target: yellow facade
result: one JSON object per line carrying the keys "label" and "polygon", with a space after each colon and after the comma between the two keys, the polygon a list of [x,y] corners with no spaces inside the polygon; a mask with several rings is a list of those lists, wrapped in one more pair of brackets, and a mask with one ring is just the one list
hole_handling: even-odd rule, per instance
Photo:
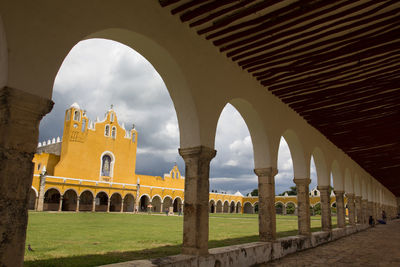
{"label": "yellow facade", "polygon": [[[168,174],[161,176],[154,176],[135,174],[138,132],[134,129],[126,130],[124,125],[120,125],[116,113],[112,108],[106,112],[105,117],[102,121],[91,122],[78,104],[74,103],[65,113],[63,134],[62,141],[58,138],[39,145],[38,151],[33,160],[35,164],[30,201],[30,208],[41,210],[96,211],[132,211],[181,212],[184,199],[184,178],[175,164]],[[224,194],[211,192],[209,196],[210,213],[253,213],[257,212],[258,197],[244,196],[239,193],[233,194]],[[276,196],[277,207],[282,204],[285,208],[292,203],[294,208],[298,207],[296,196]],[[319,196],[310,195],[310,205],[314,206],[320,202]]]}

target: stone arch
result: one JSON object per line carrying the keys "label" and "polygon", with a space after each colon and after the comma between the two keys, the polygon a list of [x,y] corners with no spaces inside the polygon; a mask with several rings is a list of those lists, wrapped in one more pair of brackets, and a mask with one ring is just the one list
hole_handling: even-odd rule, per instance
{"label": "stone arch", "polygon": [[349,168],[347,168],[345,169],[344,184],[344,188],[346,193],[354,193],[354,183],[353,178],[352,176]]}
{"label": "stone arch", "polygon": [[[318,147],[315,147],[312,153],[312,157],[313,157],[316,169],[317,175],[317,182],[318,186],[329,186],[330,184],[330,175],[325,158],[323,151]],[[311,162],[311,158],[310,156],[310,160]]]}
{"label": "stone arch", "polygon": [[229,202],[226,200],[225,199],[223,206],[223,213],[228,213],[229,211]]}
{"label": "stone arch", "polygon": [[33,187],[32,186],[29,190],[29,194],[28,207],[29,210],[35,210],[36,206],[36,200],[38,196],[36,189]]}
{"label": "stone arch", "polygon": [[110,198],[110,207],[109,211],[112,212],[121,212],[122,204],[122,197],[120,193],[116,192],[112,194]]}
{"label": "stone arch", "polygon": [[161,197],[158,195],[154,195],[151,201],[152,209],[153,212],[164,212],[161,209]]}
{"label": "stone arch", "polygon": [[7,85],[8,75],[8,52],[6,36],[1,15],[0,16],[0,89],[1,89]]}
{"label": "stone arch", "polygon": [[78,194],[75,189],[69,188],[71,189],[66,190],[63,195],[62,206],[62,211],[76,211],[76,207],[77,203]]}
{"label": "stone arch", "polygon": [[173,212],[177,212],[181,211],[182,213],[182,199],[180,197],[176,197],[173,202]]}
{"label": "stone arch", "polygon": [[211,199],[209,202],[209,213],[215,213],[216,209],[216,205],[214,199]]}
{"label": "stone arch", "polygon": [[334,190],[344,190],[344,181],[341,169],[338,162],[335,159],[332,163],[332,168],[331,166],[332,172],[333,184]]}
{"label": "stone arch", "polygon": [[229,213],[235,213],[235,208],[236,206],[234,201],[231,201],[230,206]]}
{"label": "stone arch", "polygon": [[220,200],[218,200],[216,204],[216,213],[221,213],[223,212],[223,208],[222,201]]}
{"label": "stone arch", "polygon": [[124,203],[123,208],[123,212],[133,212],[134,210],[134,206],[135,200],[134,196],[130,193],[126,194],[123,201]]}
{"label": "stone arch", "polygon": [[108,203],[109,197],[107,193],[103,191],[101,191],[97,193],[95,202],[96,202],[95,206],[95,210],[96,212],[99,211],[106,212],[108,208]]}
{"label": "stone arch", "polygon": [[58,189],[53,187],[54,188],[49,188],[45,193],[44,197],[44,201],[43,210],[46,211],[58,211],[60,203],[60,199],[61,195],[59,190]]}
{"label": "stone arch", "polygon": [[139,209],[139,211],[143,212],[147,212],[148,210],[148,206],[150,203],[150,198],[147,194],[143,194],[140,198]]}
{"label": "stone arch", "polygon": [[258,214],[259,206],[258,207],[258,202],[255,202],[253,205],[254,213]]}
{"label": "stone arch", "polygon": [[241,203],[239,200],[236,205],[236,213],[242,213],[242,208]]}
{"label": "stone arch", "polygon": [[79,204],[79,211],[92,211],[93,207],[93,205],[94,195],[92,191],[87,189],[82,192],[81,193],[79,199],[80,199]]}
{"label": "stone arch", "polygon": [[293,202],[287,202],[285,206],[286,206],[286,214],[290,215],[291,214],[297,214],[296,209],[297,208],[295,203]]}
{"label": "stone arch", "polygon": [[302,143],[300,141],[297,135],[293,130],[289,129],[285,131],[284,131],[282,135],[282,136],[288,144],[292,160],[294,177],[296,179],[300,179],[309,178],[310,174],[310,168],[309,164],[306,164],[306,159]]}
{"label": "stone arch", "polygon": [[276,214],[278,214],[283,215],[284,213],[284,204],[281,202],[276,202],[275,205]]}
{"label": "stone arch", "polygon": [[173,207],[173,204],[172,197],[171,197],[168,195],[164,197],[163,202],[163,210],[164,208],[163,212],[165,212],[168,208],[168,211],[170,207]]}
{"label": "stone arch", "polygon": [[271,159],[271,150],[266,130],[260,116],[252,104],[246,100],[242,98],[233,98],[229,102],[239,113],[243,119],[247,127],[250,134],[252,143],[254,159],[254,166],[257,170],[257,168],[265,168],[271,166],[275,166]]}
{"label": "stone arch", "polygon": [[253,206],[250,202],[245,202],[243,206],[243,213],[249,214],[253,214],[254,213]]}

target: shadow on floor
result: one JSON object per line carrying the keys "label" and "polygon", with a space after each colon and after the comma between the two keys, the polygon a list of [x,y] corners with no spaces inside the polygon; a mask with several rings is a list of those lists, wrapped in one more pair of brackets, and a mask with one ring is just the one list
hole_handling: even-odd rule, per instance
{"label": "shadow on floor", "polygon": [[[118,251],[101,254],[84,255],[50,259],[31,261],[25,261],[24,266],[46,267],[63,266],[61,267],[78,266],[85,266],[85,267],[102,265],[120,262],[144,259],[156,258],[179,254],[181,250],[181,245],[165,246],[149,249],[120,252]],[[255,242],[259,241],[257,234],[252,236],[246,236],[237,238],[233,238],[221,240],[209,240],[209,248],[213,248]],[[277,232],[278,238],[296,235],[298,230],[291,230],[293,231]],[[314,232],[319,231],[321,227],[317,227],[310,229]]]}

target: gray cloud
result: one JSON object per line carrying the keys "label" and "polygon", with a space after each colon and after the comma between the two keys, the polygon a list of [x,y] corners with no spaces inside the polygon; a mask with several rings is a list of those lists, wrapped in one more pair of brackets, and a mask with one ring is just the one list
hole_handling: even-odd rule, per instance
{"label": "gray cloud", "polygon": [[[174,107],[168,92],[160,76],[146,59],[131,49],[119,43],[100,39],[84,40],[75,46],[64,61],[55,80],[53,95],[54,106],[53,111],[42,120],[40,127],[40,142],[48,139],[62,135],[64,111],[74,102],[78,102],[82,109],[86,109],[90,119],[95,120],[97,116],[102,119],[112,103],[117,114],[119,122],[125,123],[126,128],[130,128],[134,122],[138,131],[138,151],[136,172],[141,174],[162,175],[170,170],[175,161],[184,173],[184,163],[177,151],[179,144],[179,133],[176,114]],[[241,116],[231,105],[227,105],[221,114],[218,124],[216,138],[217,157],[211,163],[210,178],[210,189],[216,189],[233,193],[239,190],[244,194],[257,188],[257,179],[253,171],[254,167],[252,145],[248,130]],[[281,141],[278,165],[280,172],[276,178],[276,193],[282,192],[294,185],[292,181],[293,177],[290,153],[286,143]],[[314,166],[311,177],[315,171]]]}

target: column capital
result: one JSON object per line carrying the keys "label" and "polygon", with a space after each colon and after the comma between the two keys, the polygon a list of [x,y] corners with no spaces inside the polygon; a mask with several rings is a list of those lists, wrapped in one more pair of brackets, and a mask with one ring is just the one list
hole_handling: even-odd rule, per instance
{"label": "column capital", "polygon": [[192,158],[198,158],[203,160],[207,160],[211,161],[215,156],[217,151],[215,149],[204,146],[195,146],[197,147],[185,148],[181,148],[178,150],[180,154],[185,161]]}
{"label": "column capital", "polygon": [[311,179],[309,178],[294,178],[293,181],[296,185],[309,185],[311,183]]}
{"label": "column capital", "polygon": [[254,169],[254,172],[257,176],[262,177],[273,177],[278,173],[278,169],[273,167],[270,167],[266,168],[258,168]]}
{"label": "column capital", "polygon": [[340,195],[344,195],[344,190],[334,190],[334,192],[336,196]]}
{"label": "column capital", "polygon": [[328,185],[324,186],[317,186],[317,189],[320,191],[329,191],[330,186]]}

